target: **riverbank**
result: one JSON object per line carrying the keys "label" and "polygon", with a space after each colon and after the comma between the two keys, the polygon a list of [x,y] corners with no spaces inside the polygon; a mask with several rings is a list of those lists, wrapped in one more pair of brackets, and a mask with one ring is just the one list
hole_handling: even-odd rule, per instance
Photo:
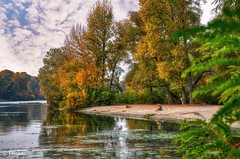
{"label": "riverbank", "polygon": [[[214,114],[223,106],[217,105],[166,105],[162,105],[163,109],[162,111],[158,111],[158,106],[157,104],[153,105],[148,105],[142,104],[144,105],[122,105],[106,106],[92,107],[81,110],[82,112],[90,114],[106,115],[115,116],[134,117],[138,118],[157,119],[179,120],[190,119],[196,119],[198,118],[205,119],[208,121],[212,118],[213,114]],[[199,115],[196,114],[198,113]]]}
{"label": "riverbank", "polygon": [[[166,120],[176,122],[182,121],[183,120],[204,119],[209,122],[213,115],[223,106],[219,105],[162,105],[163,109],[162,111],[158,111],[158,106],[157,104],[153,105],[149,105],[143,104],[145,105],[122,105],[106,106],[92,107],[81,110],[81,112],[88,114],[102,115],[111,116],[117,116],[129,118],[147,119],[150,120]],[[240,123],[237,123],[232,126],[235,127],[240,127]]]}

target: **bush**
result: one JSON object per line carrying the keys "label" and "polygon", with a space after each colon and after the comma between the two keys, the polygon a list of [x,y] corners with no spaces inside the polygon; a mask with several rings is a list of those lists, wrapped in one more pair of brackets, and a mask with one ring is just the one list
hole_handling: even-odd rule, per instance
{"label": "bush", "polygon": [[194,100],[195,103],[202,104],[203,103],[215,105],[213,104],[222,104],[218,102],[218,97],[216,96],[212,96],[211,93],[207,93],[207,94],[198,95]]}
{"label": "bush", "polygon": [[161,92],[157,91],[153,91],[152,93],[148,91],[143,92],[145,93],[126,92],[124,92],[117,94],[116,94],[115,98],[114,103],[121,104],[140,104],[159,103],[163,103],[165,95]]}
{"label": "bush", "polygon": [[107,87],[103,87],[101,88],[93,89],[89,89],[88,92],[88,98],[86,99],[88,103],[87,106],[102,105],[111,105],[114,99],[115,94],[114,91],[111,90]]}
{"label": "bush", "polygon": [[152,103],[150,104],[160,103],[164,103],[164,99],[165,97],[164,93],[156,90],[152,92],[147,91],[142,94],[140,94],[139,93],[137,102],[141,104]]}
{"label": "bush", "polygon": [[114,97],[114,92],[107,88],[101,88],[101,89],[97,91],[96,95],[97,95],[93,105],[111,105],[113,103]]}
{"label": "bush", "polygon": [[126,92],[121,92],[123,93],[116,94],[115,98],[114,103],[121,104],[132,104],[136,103],[138,95],[136,93]]}

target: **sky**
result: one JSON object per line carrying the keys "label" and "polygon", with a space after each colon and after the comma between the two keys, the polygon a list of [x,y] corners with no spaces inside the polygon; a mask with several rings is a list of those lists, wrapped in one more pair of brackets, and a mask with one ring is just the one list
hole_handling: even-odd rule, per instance
{"label": "sky", "polygon": [[[42,61],[49,49],[61,47],[64,45],[64,41],[69,32],[71,27],[79,23],[84,24],[86,23],[87,14],[97,0],[0,0],[0,70],[7,69],[17,72],[26,72],[31,75],[37,76],[39,68],[43,66],[43,62]],[[138,0],[111,0],[116,21],[117,20],[121,20],[127,17],[128,11],[140,9]],[[212,0],[208,0],[207,4],[203,6],[203,16],[201,21],[204,25],[210,20],[212,16],[210,13],[212,8],[211,5]]]}

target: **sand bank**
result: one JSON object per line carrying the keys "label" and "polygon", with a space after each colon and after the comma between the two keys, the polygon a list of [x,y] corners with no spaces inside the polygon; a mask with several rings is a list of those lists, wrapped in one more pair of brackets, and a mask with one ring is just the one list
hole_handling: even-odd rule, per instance
{"label": "sand bank", "polygon": [[82,112],[90,114],[108,115],[113,116],[135,117],[138,118],[159,119],[179,120],[190,119],[196,119],[198,118],[205,119],[208,121],[212,118],[215,113],[223,106],[219,105],[162,105],[163,109],[162,111],[158,111],[157,108],[158,108],[157,104],[153,105],[147,105],[143,104],[145,105],[124,105],[104,106],[87,108],[82,110]]}
{"label": "sand bank", "polygon": [[[183,120],[201,119],[205,119],[206,121],[210,121],[210,120],[213,116],[222,106],[220,105],[162,105],[163,109],[162,111],[158,111],[158,104],[152,105],[142,104],[144,105],[124,105],[104,106],[92,107],[81,110],[81,112],[89,114],[103,115],[110,116],[114,116],[130,118],[134,118],[152,120],[166,120],[176,122]],[[236,128],[240,128],[240,122],[238,122],[232,125],[232,126]]]}

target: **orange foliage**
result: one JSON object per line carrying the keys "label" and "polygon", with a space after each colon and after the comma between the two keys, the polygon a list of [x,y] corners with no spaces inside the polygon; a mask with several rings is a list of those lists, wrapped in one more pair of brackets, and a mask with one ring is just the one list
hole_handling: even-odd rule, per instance
{"label": "orange foliage", "polygon": [[82,65],[82,69],[77,73],[77,78],[76,76],[77,83],[80,88],[92,87],[96,88],[94,87],[99,87],[101,85],[100,80],[100,76],[99,69],[97,68],[95,63],[91,62],[88,62],[91,60],[87,60],[89,61],[87,62]]}
{"label": "orange foliage", "polygon": [[87,97],[87,94],[85,90],[82,90],[82,97],[85,98]]}
{"label": "orange foliage", "polygon": [[84,85],[85,77],[83,73],[79,72],[77,75],[77,83],[79,87],[80,85],[80,87]]}
{"label": "orange foliage", "polygon": [[70,108],[77,108],[78,107],[80,103],[78,102],[80,102],[79,99],[80,99],[77,93],[69,93],[67,96],[67,107]]}

